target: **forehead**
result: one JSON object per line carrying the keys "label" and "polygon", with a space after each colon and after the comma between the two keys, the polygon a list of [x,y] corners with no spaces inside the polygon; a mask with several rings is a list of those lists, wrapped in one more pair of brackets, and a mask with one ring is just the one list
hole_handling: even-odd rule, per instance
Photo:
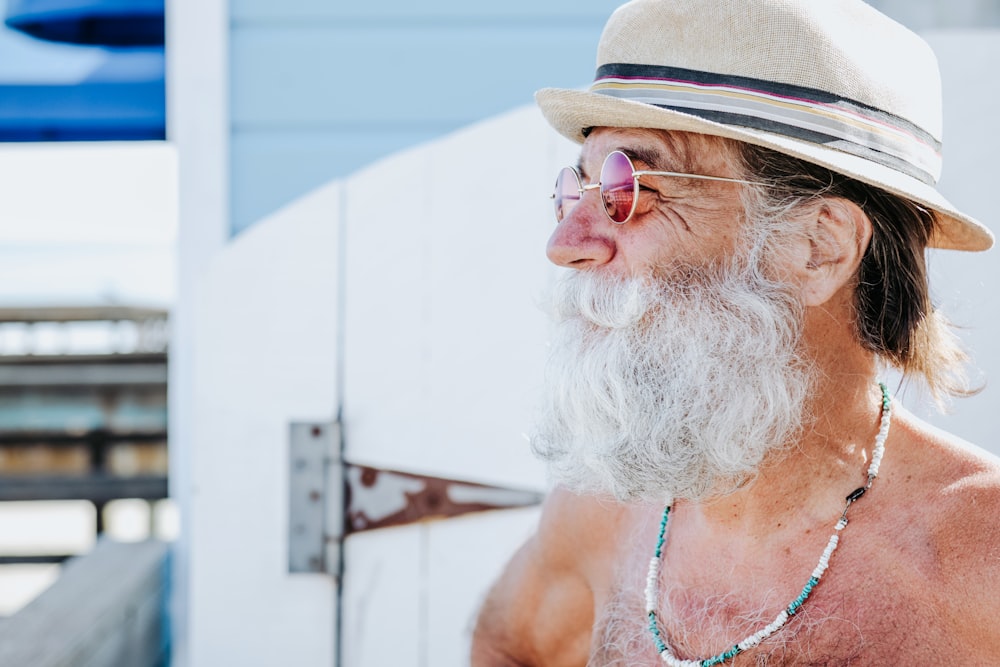
{"label": "forehead", "polygon": [[622,128],[596,127],[588,133],[581,151],[580,166],[587,171],[598,171],[606,155],[615,150],[623,150],[627,153],[647,157],[645,167],[691,173],[707,173],[726,176],[730,171],[729,160],[733,153],[732,142],[718,137],[693,133],[640,128]]}

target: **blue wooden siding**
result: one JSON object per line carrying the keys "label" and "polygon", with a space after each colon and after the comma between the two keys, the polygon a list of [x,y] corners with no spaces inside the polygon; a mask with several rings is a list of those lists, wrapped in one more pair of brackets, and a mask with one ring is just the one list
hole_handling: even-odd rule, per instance
{"label": "blue wooden siding", "polygon": [[356,2],[321,0],[231,0],[231,182],[232,230],[236,232],[327,180],[348,174],[383,156],[476,121],[531,102],[534,90],[547,86],[581,87],[592,79],[596,45],[602,26],[618,0],[530,2],[474,3],[453,0]]}
{"label": "blue wooden siding", "polygon": [[601,26],[613,9],[623,2],[616,1],[580,0],[506,0],[499,2],[439,0],[342,0],[230,0],[231,14],[234,20],[261,20],[272,21],[303,20],[310,21],[326,19],[375,20],[379,22],[418,19],[441,21],[469,19],[502,19],[506,21],[528,21],[542,19],[555,23],[564,24],[587,21]]}

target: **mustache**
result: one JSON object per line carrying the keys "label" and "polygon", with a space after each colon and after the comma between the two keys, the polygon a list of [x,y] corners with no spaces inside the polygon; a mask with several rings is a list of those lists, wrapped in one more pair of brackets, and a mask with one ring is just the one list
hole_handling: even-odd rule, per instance
{"label": "mustache", "polygon": [[575,319],[581,319],[606,329],[622,329],[637,323],[649,309],[649,278],[605,277],[592,273],[575,272],[563,275],[557,282],[550,297],[550,315],[557,324]]}

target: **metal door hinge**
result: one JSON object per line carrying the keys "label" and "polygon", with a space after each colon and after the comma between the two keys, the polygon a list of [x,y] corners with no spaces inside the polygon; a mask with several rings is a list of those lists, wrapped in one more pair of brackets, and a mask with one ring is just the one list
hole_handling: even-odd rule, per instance
{"label": "metal door hinge", "polygon": [[288,564],[289,573],[322,572],[337,575],[340,570],[340,538],[343,533],[344,479],[340,453],[340,433],[339,422],[326,423],[292,423],[290,429],[288,486],[289,500]]}
{"label": "metal door hinge", "polygon": [[290,432],[289,467],[289,571],[339,573],[341,565],[341,542],[347,535],[368,530],[408,524],[432,519],[453,517],[473,512],[531,506],[541,503],[544,494],[534,490],[513,489],[458,480],[347,463],[341,459],[340,424],[335,423],[292,423]]}
{"label": "metal door hinge", "polygon": [[544,495],[536,491],[512,489],[432,476],[347,464],[345,470],[347,477],[347,502],[345,528],[347,534],[379,528],[402,525],[435,518],[449,518],[473,512],[537,505]]}

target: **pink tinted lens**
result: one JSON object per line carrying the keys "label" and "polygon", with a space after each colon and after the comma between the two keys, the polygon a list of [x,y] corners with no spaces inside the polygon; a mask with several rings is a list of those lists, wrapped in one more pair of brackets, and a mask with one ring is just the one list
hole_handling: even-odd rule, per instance
{"label": "pink tinted lens", "polygon": [[581,197],[580,191],[581,187],[577,173],[571,167],[564,167],[557,177],[554,193],[555,216],[558,222],[562,221],[579,201]]}
{"label": "pink tinted lens", "polygon": [[614,151],[608,155],[602,167],[600,178],[600,189],[605,208],[610,219],[617,223],[623,223],[631,216],[635,202],[635,182],[633,176],[633,167],[628,157],[619,151]]}

